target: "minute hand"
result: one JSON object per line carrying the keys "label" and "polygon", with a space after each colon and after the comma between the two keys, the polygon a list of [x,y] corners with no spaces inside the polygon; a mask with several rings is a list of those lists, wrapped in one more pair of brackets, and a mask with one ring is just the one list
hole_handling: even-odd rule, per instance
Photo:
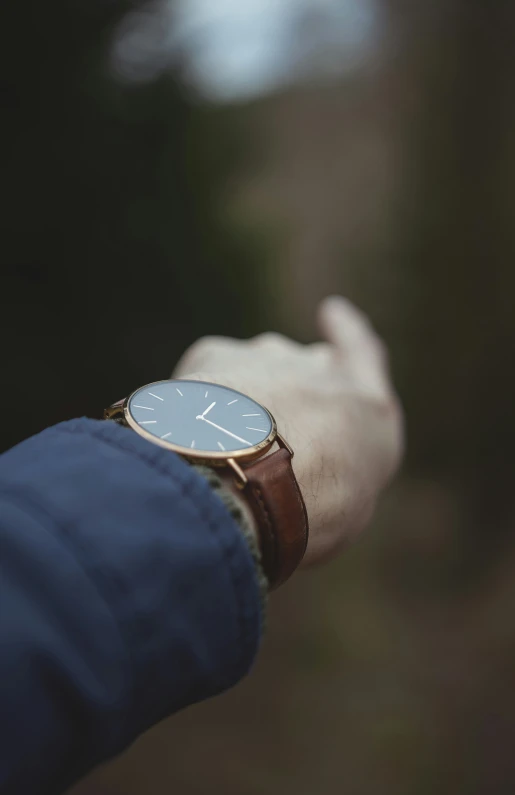
{"label": "minute hand", "polygon": [[239,441],[250,446],[252,445],[252,443],[238,436],[218,425],[209,420],[201,415],[197,415],[197,419],[200,419],[209,424],[213,427]]}

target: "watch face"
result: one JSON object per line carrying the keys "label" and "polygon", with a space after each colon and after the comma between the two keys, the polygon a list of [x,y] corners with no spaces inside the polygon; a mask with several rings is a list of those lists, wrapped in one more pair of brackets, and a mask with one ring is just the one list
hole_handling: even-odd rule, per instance
{"label": "watch face", "polygon": [[158,382],[137,390],[128,400],[126,411],[138,428],[172,446],[184,448],[194,456],[204,452],[208,457],[215,453],[219,457],[226,457],[233,452],[243,452],[268,443],[274,431],[274,422],[268,411],[254,400],[227,387],[200,381],[172,380]]}

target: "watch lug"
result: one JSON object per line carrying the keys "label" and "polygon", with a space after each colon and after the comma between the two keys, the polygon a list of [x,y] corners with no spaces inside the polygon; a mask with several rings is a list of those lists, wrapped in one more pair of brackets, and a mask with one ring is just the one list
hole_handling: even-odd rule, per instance
{"label": "watch lug", "polygon": [[233,458],[227,459],[227,464],[233,471],[235,475],[235,479],[236,485],[239,489],[244,489],[248,482],[248,480],[243,470]]}
{"label": "watch lug", "polygon": [[278,433],[277,433],[276,437],[277,443],[278,441],[279,446],[287,450],[290,454],[293,459],[294,455],[294,451],[293,450],[283,437]]}
{"label": "watch lug", "polygon": [[123,419],[123,405],[126,399],[123,399],[113,404],[104,410],[104,419],[114,420],[115,419]]}

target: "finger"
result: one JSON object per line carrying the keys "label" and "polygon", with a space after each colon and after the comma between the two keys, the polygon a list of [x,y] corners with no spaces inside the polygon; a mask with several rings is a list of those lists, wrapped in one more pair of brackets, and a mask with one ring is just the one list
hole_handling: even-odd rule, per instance
{"label": "finger", "polygon": [[341,296],[330,296],[323,300],[319,306],[318,313],[318,325],[324,337],[343,353],[350,354],[355,342],[375,334],[366,315],[349,301]]}
{"label": "finger", "polygon": [[348,377],[352,377],[362,386],[370,391],[390,394],[392,390],[388,373],[386,349],[365,315],[347,300],[339,296],[332,296],[322,301],[318,313],[318,323],[322,334],[333,346],[337,354],[337,361]]}

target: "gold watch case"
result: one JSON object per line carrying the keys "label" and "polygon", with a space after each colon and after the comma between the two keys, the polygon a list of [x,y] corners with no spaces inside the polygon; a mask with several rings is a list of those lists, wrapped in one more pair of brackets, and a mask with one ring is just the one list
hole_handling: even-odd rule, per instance
{"label": "gold watch case", "polygon": [[[247,480],[239,464],[249,463],[265,455],[271,448],[275,442],[289,450],[293,457],[293,451],[278,432],[275,419],[269,410],[259,402],[259,404],[270,418],[272,429],[267,438],[258,444],[242,450],[217,452],[213,451],[205,451],[186,448],[158,438],[147,431],[139,425],[130,413],[129,405],[132,397],[143,388],[150,388],[172,381],[190,381],[194,379],[165,379],[136,388],[129,396],[105,409],[103,418],[117,421],[133,430],[141,436],[154,444],[178,454],[190,462],[215,467],[231,467],[236,475],[239,485],[244,486]],[[200,383],[212,386],[227,386],[213,382],[197,381]],[[254,400],[244,393],[229,387],[235,393]]]}

